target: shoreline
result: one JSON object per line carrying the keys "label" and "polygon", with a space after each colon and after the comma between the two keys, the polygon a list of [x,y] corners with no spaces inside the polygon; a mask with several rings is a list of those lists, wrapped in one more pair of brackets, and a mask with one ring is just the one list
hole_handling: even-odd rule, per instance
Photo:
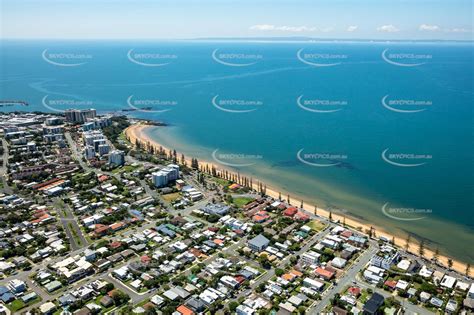
{"label": "shoreline", "polygon": [[[393,239],[396,246],[405,249],[406,239],[402,237],[389,233],[379,226],[372,225],[362,222],[353,216],[336,214],[318,206],[316,215],[328,218],[331,212],[332,220],[341,222],[344,220],[346,225],[358,230],[365,234],[371,227],[375,229],[376,238],[384,237],[389,240]],[[137,139],[144,143],[149,142],[153,147],[157,148],[161,147],[168,151],[172,149],[162,145],[145,134],[144,130],[154,126],[147,123],[139,122],[128,127],[124,133],[133,145]],[[440,253],[438,256],[438,263],[447,268],[449,259],[452,260],[452,269],[465,276],[466,264],[458,260],[452,258]],[[266,185],[266,195],[279,199],[280,192],[283,199],[286,195],[295,196],[288,191],[279,190],[275,187]],[[220,171],[225,170],[230,173],[238,175],[236,171],[222,166],[214,162],[203,160],[198,160],[201,166],[213,167]],[[406,252],[420,257],[418,251],[420,243],[416,243],[412,240]],[[433,249],[425,247],[423,258],[430,260],[434,256],[435,252]],[[304,202],[303,209],[310,213],[315,213],[314,206],[309,206],[308,202]],[[253,184],[253,189],[258,190],[258,183],[266,184],[256,178]],[[299,207],[298,203],[302,200],[293,197],[292,205]],[[192,157],[184,155],[186,163],[190,166]],[[474,273],[471,269],[469,274],[471,277]],[[179,156],[182,152],[177,152]]]}

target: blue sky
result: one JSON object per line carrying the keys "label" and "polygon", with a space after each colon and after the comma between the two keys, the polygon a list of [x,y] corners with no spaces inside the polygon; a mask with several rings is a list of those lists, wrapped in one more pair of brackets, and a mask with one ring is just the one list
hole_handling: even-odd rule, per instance
{"label": "blue sky", "polygon": [[89,39],[107,38],[114,39],[129,38],[142,39],[175,39],[209,37],[254,37],[307,36],[319,38],[352,39],[431,39],[473,40],[473,8],[471,0],[153,0],[0,0],[1,6],[0,38],[29,38],[40,39],[44,38]]}

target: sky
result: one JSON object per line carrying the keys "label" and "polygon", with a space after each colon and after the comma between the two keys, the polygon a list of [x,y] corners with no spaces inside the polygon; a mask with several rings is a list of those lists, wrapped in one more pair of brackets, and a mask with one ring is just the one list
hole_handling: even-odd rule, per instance
{"label": "sky", "polygon": [[326,39],[386,39],[398,40],[402,39],[415,40],[440,39],[445,40],[473,40],[473,5],[471,0],[0,0],[0,38],[5,39],[171,39],[258,37],[293,37],[298,36]]}

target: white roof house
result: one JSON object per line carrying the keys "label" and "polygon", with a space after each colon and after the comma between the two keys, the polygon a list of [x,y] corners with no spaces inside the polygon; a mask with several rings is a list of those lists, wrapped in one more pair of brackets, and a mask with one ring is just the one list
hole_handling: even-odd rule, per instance
{"label": "white roof house", "polygon": [[446,275],[445,275],[442,280],[440,284],[440,285],[450,289],[453,288],[456,281],[456,278]]}

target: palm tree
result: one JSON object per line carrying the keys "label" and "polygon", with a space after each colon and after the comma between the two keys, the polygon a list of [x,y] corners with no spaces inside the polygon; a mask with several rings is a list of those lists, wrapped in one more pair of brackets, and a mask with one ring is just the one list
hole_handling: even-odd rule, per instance
{"label": "palm tree", "polygon": [[406,240],[405,249],[407,251],[408,251],[410,244],[411,239],[411,235],[409,233]]}
{"label": "palm tree", "polygon": [[437,263],[439,258],[439,248],[438,246],[435,250],[434,255],[433,253],[433,258],[432,258],[435,263]]}
{"label": "palm tree", "polygon": [[419,245],[419,255],[422,257],[424,257],[425,252],[424,245],[424,240],[422,240]]}
{"label": "palm tree", "polygon": [[469,276],[470,273],[470,269],[471,267],[469,263],[466,265],[465,274],[467,276]]}
{"label": "palm tree", "polygon": [[449,270],[450,269],[451,269],[453,265],[453,261],[450,257],[447,262]]}

